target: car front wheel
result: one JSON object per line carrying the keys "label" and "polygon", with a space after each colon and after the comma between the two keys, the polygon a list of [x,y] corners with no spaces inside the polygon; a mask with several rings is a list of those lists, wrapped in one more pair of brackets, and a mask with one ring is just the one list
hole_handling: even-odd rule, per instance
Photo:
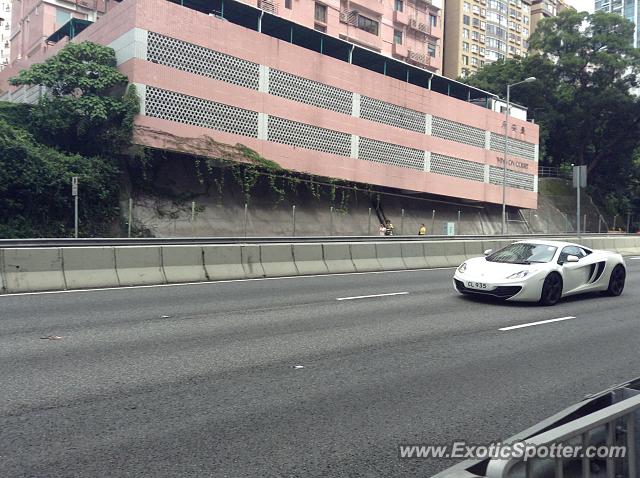
{"label": "car front wheel", "polygon": [[548,275],[545,280],[543,286],[540,300],[540,304],[545,305],[553,305],[557,303],[560,299],[562,295],[562,290],[563,284],[561,276],[555,272]]}

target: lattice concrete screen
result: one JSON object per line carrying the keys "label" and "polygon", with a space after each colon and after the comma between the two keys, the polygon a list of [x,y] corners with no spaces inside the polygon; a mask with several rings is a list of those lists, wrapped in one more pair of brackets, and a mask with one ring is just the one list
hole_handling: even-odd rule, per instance
{"label": "lattice concrete screen", "polygon": [[257,90],[259,82],[259,65],[255,63],[199,46],[186,42],[161,35],[153,32],[148,32],[147,60],[159,64],[244,87]]}
{"label": "lattice concrete screen", "polygon": [[163,119],[245,136],[258,137],[258,112],[251,111],[227,105],[153,87],[148,85],[146,89],[145,108],[146,115]]}
{"label": "lattice concrete screen", "polygon": [[485,149],[485,130],[473,127],[449,120],[440,117],[434,116],[432,120],[432,136],[474,146]]}
{"label": "lattice concrete screen", "polygon": [[351,151],[351,135],[344,133],[319,127],[293,121],[279,117],[269,116],[268,121],[268,140],[275,142],[303,148],[348,157]]}
{"label": "lattice concrete screen", "polygon": [[450,176],[482,182],[484,181],[484,164],[453,157],[436,153],[431,153],[430,169],[432,173],[435,173]]}
{"label": "lattice concrete screen", "polygon": [[[509,155],[516,156],[530,160],[535,160],[535,146],[536,145],[512,138],[509,138],[508,145],[508,151]],[[504,152],[504,135],[497,134],[492,132],[491,134],[490,147],[491,150],[499,152]]]}
{"label": "lattice concrete screen", "polygon": [[367,138],[360,138],[359,143],[359,151],[358,158],[388,165],[414,169],[424,171],[424,151],[420,150],[388,143]]}
{"label": "lattice concrete screen", "polygon": [[[506,181],[507,187],[522,189],[530,191],[534,191],[534,176],[527,174],[514,171],[507,169],[506,175],[507,177]],[[497,185],[502,185],[503,176],[504,172],[502,167],[490,166],[489,175],[489,183]]]}
{"label": "lattice concrete screen", "polygon": [[269,93],[273,95],[341,113],[351,116],[352,110],[353,94],[345,90],[284,72],[276,69],[269,69]]}
{"label": "lattice concrete screen", "polygon": [[426,114],[379,100],[362,95],[360,102],[360,117],[364,119],[421,133],[425,133]]}

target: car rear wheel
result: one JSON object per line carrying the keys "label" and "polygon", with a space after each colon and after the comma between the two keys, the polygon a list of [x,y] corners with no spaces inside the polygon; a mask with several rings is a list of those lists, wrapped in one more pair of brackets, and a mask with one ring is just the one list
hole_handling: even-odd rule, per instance
{"label": "car rear wheel", "polygon": [[608,288],[606,294],[610,296],[618,296],[622,294],[625,284],[626,276],[626,272],[625,267],[618,263],[614,268],[611,274]]}
{"label": "car rear wheel", "polygon": [[562,290],[563,284],[561,276],[555,272],[548,275],[545,280],[543,286],[540,300],[540,304],[545,305],[553,305],[557,303],[560,299],[562,295]]}

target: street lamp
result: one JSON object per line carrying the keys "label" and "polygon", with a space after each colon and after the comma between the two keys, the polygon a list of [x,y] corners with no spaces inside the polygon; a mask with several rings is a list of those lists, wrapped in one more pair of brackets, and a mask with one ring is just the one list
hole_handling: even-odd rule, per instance
{"label": "street lamp", "polygon": [[521,81],[513,84],[507,85],[507,93],[505,117],[505,127],[504,150],[503,175],[502,188],[502,230],[501,234],[504,235],[506,230],[506,176],[507,166],[508,144],[509,117],[510,115],[510,88],[524,83],[528,83],[536,81],[536,77],[529,77]]}

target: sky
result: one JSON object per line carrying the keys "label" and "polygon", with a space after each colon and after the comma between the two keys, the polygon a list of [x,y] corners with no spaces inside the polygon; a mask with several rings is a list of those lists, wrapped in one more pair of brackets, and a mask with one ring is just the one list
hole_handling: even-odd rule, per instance
{"label": "sky", "polygon": [[568,4],[575,8],[579,11],[584,11],[593,12],[594,8],[594,0],[565,0],[567,4]]}

